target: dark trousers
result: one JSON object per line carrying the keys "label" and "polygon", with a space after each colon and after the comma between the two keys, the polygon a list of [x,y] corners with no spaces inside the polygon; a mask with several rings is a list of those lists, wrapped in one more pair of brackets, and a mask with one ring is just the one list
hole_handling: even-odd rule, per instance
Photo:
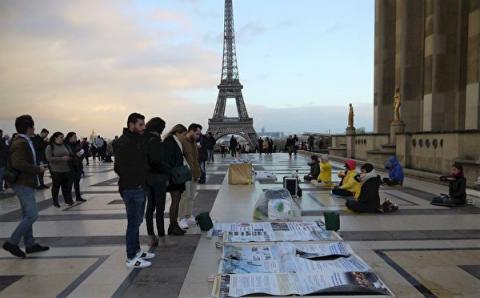
{"label": "dark trousers", "polygon": [[77,201],[81,199],[80,186],[80,184],[82,173],[81,171],[74,171],[73,176],[73,184],[75,192],[75,196]]}
{"label": "dark trousers", "polygon": [[343,189],[337,188],[333,189],[332,190],[332,194],[336,195],[337,196],[348,197],[352,197],[355,195],[351,192]]}
{"label": "dark trousers", "polygon": [[403,185],[401,184],[403,183],[396,181],[392,180],[389,178],[383,178],[383,183],[389,186]]}
{"label": "dark trousers", "polygon": [[212,149],[207,149],[208,155],[208,162],[214,162],[214,150]]}
{"label": "dark trousers", "polygon": [[148,235],[155,235],[154,228],[153,219],[153,215],[155,211],[156,214],[156,224],[157,228],[158,236],[161,237],[165,236],[164,221],[164,216],[166,197],[166,183],[160,183],[155,185],[148,185],[146,190],[147,198],[147,206],[145,216],[147,231]]}
{"label": "dark trousers", "polygon": [[58,204],[58,195],[61,188],[65,203],[69,204],[73,204],[72,195],[72,188],[74,177],[73,171],[69,172],[51,172],[52,182],[52,196],[54,203]]}
{"label": "dark trousers", "polygon": [[355,212],[364,213],[376,213],[376,208],[373,208],[373,207],[366,204],[363,204],[354,199],[349,199],[346,203],[347,208]]}
{"label": "dark trousers", "polygon": [[206,181],[206,161],[201,161],[199,162],[201,173],[199,180],[199,183],[205,183]]}
{"label": "dark trousers", "polygon": [[140,250],[139,233],[139,228],[143,220],[144,213],[145,207],[145,191],[141,188],[134,189],[124,189],[120,193],[126,207],[127,219],[126,244],[127,259],[133,259]]}

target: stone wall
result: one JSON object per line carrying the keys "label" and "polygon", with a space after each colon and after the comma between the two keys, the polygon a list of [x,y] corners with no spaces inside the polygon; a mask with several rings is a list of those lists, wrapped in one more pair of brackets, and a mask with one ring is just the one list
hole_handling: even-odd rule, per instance
{"label": "stone wall", "polygon": [[[469,186],[474,186],[474,184],[480,174],[480,130],[462,130],[464,131],[406,133],[396,135],[396,146],[388,145],[389,136],[385,134],[360,134],[354,136],[354,155],[350,158],[368,161],[377,166],[381,167],[386,159],[391,155],[395,154],[403,166],[409,169],[430,172],[440,174],[444,174],[449,172],[452,164],[457,161],[464,165]],[[332,144],[343,142],[345,135],[332,136]],[[334,156],[346,157],[344,153],[333,148],[329,153]]]}

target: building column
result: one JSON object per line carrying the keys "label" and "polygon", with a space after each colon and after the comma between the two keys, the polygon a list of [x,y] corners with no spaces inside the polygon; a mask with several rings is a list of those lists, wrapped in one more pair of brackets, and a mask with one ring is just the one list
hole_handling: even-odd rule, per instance
{"label": "building column", "polygon": [[431,101],[425,104],[426,121],[424,123],[424,129],[433,131],[454,130],[456,127],[455,121],[457,76],[457,58],[460,54],[457,47],[458,41],[458,19],[459,8],[457,0],[433,0],[433,31],[431,43],[432,65],[431,64],[432,78],[432,92]]}
{"label": "building column", "polygon": [[401,115],[401,119],[405,124],[405,131],[410,132],[420,131],[422,127],[422,123],[423,79],[424,35],[424,1],[414,0],[397,0],[396,6],[397,8],[397,48],[398,52],[397,59],[397,86],[400,90],[400,94],[402,99]]}
{"label": "building column", "polygon": [[480,0],[469,0],[468,32],[467,68],[466,91],[465,129],[480,129]]}
{"label": "building column", "polygon": [[392,104],[395,88],[395,8],[396,0],[375,0],[375,67],[374,96],[374,129],[375,133],[388,133],[390,128],[390,123],[393,118],[393,106]]}

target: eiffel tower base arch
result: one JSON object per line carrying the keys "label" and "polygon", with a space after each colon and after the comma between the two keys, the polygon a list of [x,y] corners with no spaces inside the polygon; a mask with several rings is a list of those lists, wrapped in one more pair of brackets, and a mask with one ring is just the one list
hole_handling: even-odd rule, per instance
{"label": "eiffel tower base arch", "polygon": [[255,130],[253,126],[253,121],[251,118],[247,119],[230,118],[225,118],[222,120],[209,119],[209,127],[207,133],[211,132],[215,139],[217,140],[224,136],[229,135],[238,135],[242,137],[249,143],[252,148],[255,148],[258,138]]}

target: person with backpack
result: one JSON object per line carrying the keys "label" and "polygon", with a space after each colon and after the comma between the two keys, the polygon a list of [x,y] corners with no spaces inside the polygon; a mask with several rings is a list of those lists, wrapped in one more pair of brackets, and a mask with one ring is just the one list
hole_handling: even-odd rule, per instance
{"label": "person with backpack", "polygon": [[449,183],[449,194],[442,194],[438,197],[434,198],[431,203],[432,205],[447,206],[451,207],[458,206],[462,206],[467,203],[466,184],[466,179],[464,175],[463,166],[457,162],[452,165],[451,173],[447,176],[441,176],[440,179],[441,181]]}
{"label": "person with backpack", "polygon": [[355,212],[366,213],[375,213],[380,206],[379,188],[382,182],[379,176],[374,169],[373,165],[369,163],[365,163],[361,168],[361,174],[357,178],[361,184],[361,189],[358,198],[352,199],[347,200],[346,205],[347,208]]}
{"label": "person with backpack", "polygon": [[[15,256],[21,258],[25,258],[27,254],[45,251],[49,249],[49,247],[38,244],[33,236],[33,225],[38,217],[38,209],[34,190],[40,183],[38,175],[46,171],[46,166],[42,165],[38,165],[36,151],[30,138],[34,135],[34,119],[29,115],[23,115],[15,119],[15,127],[18,134],[12,141],[9,152],[6,178],[15,191],[20,203],[22,214],[22,219],[9,238],[3,243],[3,249]],[[23,239],[25,246],[25,252],[19,247],[19,243]]]}
{"label": "person with backpack", "polygon": [[60,132],[55,132],[51,137],[45,152],[47,161],[49,162],[50,173],[52,178],[52,188],[51,188],[53,203],[54,207],[60,208],[58,197],[60,189],[61,188],[65,203],[71,206],[74,204],[72,197],[72,188],[74,180],[73,157],[72,152],[68,149],[64,143],[64,135]]}
{"label": "person with backpack", "polygon": [[400,163],[396,157],[395,156],[391,156],[385,165],[385,169],[389,171],[389,177],[387,178],[383,178],[383,183],[390,186],[401,185],[403,185],[404,176],[403,169]]}
{"label": "person with backpack", "polygon": [[357,174],[356,169],[356,162],[350,159],[346,161],[345,166],[346,171],[338,174],[342,179],[339,186],[335,186],[333,190],[332,189],[332,194],[342,197],[353,197],[357,198],[360,193],[361,185],[355,178]]}

